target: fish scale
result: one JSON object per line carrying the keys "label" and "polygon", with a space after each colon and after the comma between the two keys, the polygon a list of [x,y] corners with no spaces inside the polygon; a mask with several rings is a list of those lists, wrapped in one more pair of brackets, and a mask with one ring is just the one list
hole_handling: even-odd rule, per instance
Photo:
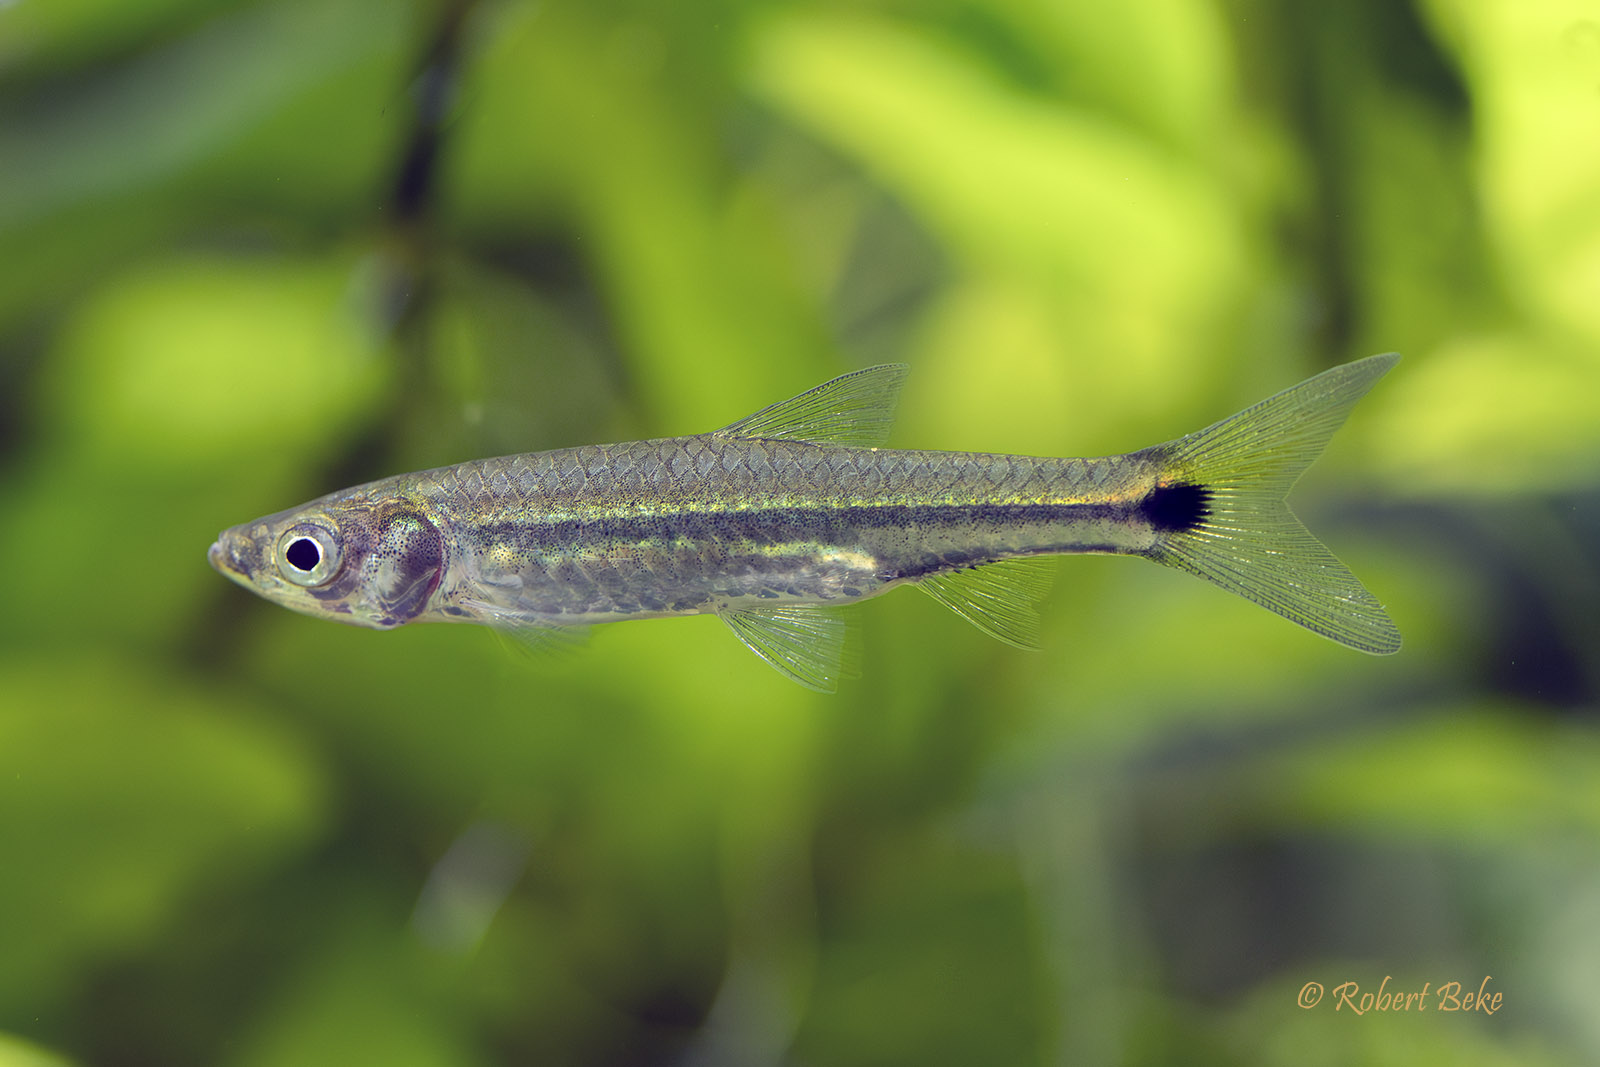
{"label": "fish scale", "polygon": [[[521,459],[483,461],[478,495],[447,522],[454,565],[441,585],[443,605],[484,603],[483,587],[520,589],[514,604],[489,603],[543,617],[553,624],[586,624],[645,611],[631,604],[665,602],[678,614],[687,604],[733,610],[780,597],[828,602],[865,597],[955,560],[970,564],[1015,556],[1074,552],[1092,544],[1136,551],[1154,539],[1147,523],[1107,518],[1105,508],[1128,508],[1153,476],[1154,466],[1119,463],[1124,483],[1107,492],[1097,465],[1007,456],[852,449],[799,442],[740,440],[706,435],[626,445],[549,454],[535,494],[509,493],[494,467]],[[550,562],[603,560],[623,551],[661,578],[659,585],[622,598],[598,581],[576,590]],[[613,472],[630,467],[649,473],[644,500],[618,502]],[[440,472],[437,491],[419,493],[437,514],[451,497],[448,472]],[[758,471],[760,463],[770,463],[776,475],[754,489],[731,471]],[[1036,491],[1041,482],[1055,489],[1049,498]],[[1087,517],[1073,522],[1072,508]]]}
{"label": "fish scale", "polygon": [[611,620],[716,613],[757,654],[796,682],[829,691],[848,670],[844,618],[835,609],[906,583],[921,589],[999,639],[1024,647],[1037,645],[1036,602],[1048,585],[1037,566],[1042,557],[1081,553],[1129,554],[1188,571],[1346,645],[1377,654],[1398,649],[1399,633],[1372,595],[1294,518],[1283,498],[1354,405],[1398,357],[1386,354],[1334,368],[1195,434],[1119,457],[1055,458],[882,448],[904,367],[879,367],[845,375],[712,433],[488,459],[370,482],[223,532],[209,555],[218,571],[264,596],[305,613],[381,629],[416,621],[468,621],[539,635]]}

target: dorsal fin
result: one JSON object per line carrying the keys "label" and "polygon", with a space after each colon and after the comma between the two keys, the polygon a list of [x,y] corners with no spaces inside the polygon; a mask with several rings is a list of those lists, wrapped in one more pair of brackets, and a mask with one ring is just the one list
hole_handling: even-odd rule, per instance
{"label": "dorsal fin", "polygon": [[885,444],[892,424],[896,402],[908,368],[903,364],[882,364],[842,375],[782,402],[776,403],[715,432],[718,437],[796,440],[819,444],[872,448]]}

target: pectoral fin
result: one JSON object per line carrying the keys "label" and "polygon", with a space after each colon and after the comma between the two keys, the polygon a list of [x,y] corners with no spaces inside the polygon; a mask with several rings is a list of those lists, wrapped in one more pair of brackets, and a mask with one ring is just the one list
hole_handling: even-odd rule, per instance
{"label": "pectoral fin", "polygon": [[568,626],[553,624],[548,617],[506,608],[478,600],[466,599],[461,604],[475,620],[491,627],[498,635],[507,640],[508,647],[542,656],[552,653],[563,653],[581,644],[588,638],[589,626]]}

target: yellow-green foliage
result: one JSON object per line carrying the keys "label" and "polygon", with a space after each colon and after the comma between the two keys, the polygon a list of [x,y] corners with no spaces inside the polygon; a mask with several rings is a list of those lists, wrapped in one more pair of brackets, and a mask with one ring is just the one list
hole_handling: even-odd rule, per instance
{"label": "yellow-green foliage", "polygon": [[[0,1066],[55,1063],[1580,1064],[1600,1061],[1600,847],[1600,196],[1600,18],[1585,0],[1364,0],[1360,3],[686,0],[0,0],[0,1052]],[[1388,661],[1355,655],[1204,585],[1125,559],[1064,560],[1038,654],[991,643],[922,597],[894,595],[863,612],[868,675],[825,698],[786,682],[704,619],[600,630],[588,645],[536,663],[467,627],[368,632],[290,615],[223,583],[204,558],[218,529],[354,481],[483,455],[711,429],[847,368],[893,359],[913,366],[892,445],[1094,456],[1177,436],[1327,366],[1386,349],[1405,354],[1293,497],[1300,512],[1386,603],[1408,643]],[[1490,974],[1505,1003],[1494,1016],[1298,1008],[1305,983],[1476,986]],[[421,217],[404,218],[398,178],[428,84],[416,71],[454,9],[465,11]]]}

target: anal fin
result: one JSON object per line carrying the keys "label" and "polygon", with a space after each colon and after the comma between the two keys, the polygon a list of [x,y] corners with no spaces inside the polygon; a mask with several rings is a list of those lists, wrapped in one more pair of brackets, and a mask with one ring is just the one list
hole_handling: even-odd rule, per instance
{"label": "anal fin", "polygon": [[857,663],[848,620],[836,609],[802,605],[790,605],[770,608],[749,608],[723,612],[718,615],[748,648],[785,676],[806,687],[821,692],[834,693],[841,678],[855,676]]}
{"label": "anal fin", "polygon": [[1035,604],[1046,595],[1054,577],[1053,561],[1042,557],[1025,557],[985,564],[975,568],[931,574],[919,580],[915,586],[996,639],[1019,648],[1035,650],[1041,647],[1039,617]]}

